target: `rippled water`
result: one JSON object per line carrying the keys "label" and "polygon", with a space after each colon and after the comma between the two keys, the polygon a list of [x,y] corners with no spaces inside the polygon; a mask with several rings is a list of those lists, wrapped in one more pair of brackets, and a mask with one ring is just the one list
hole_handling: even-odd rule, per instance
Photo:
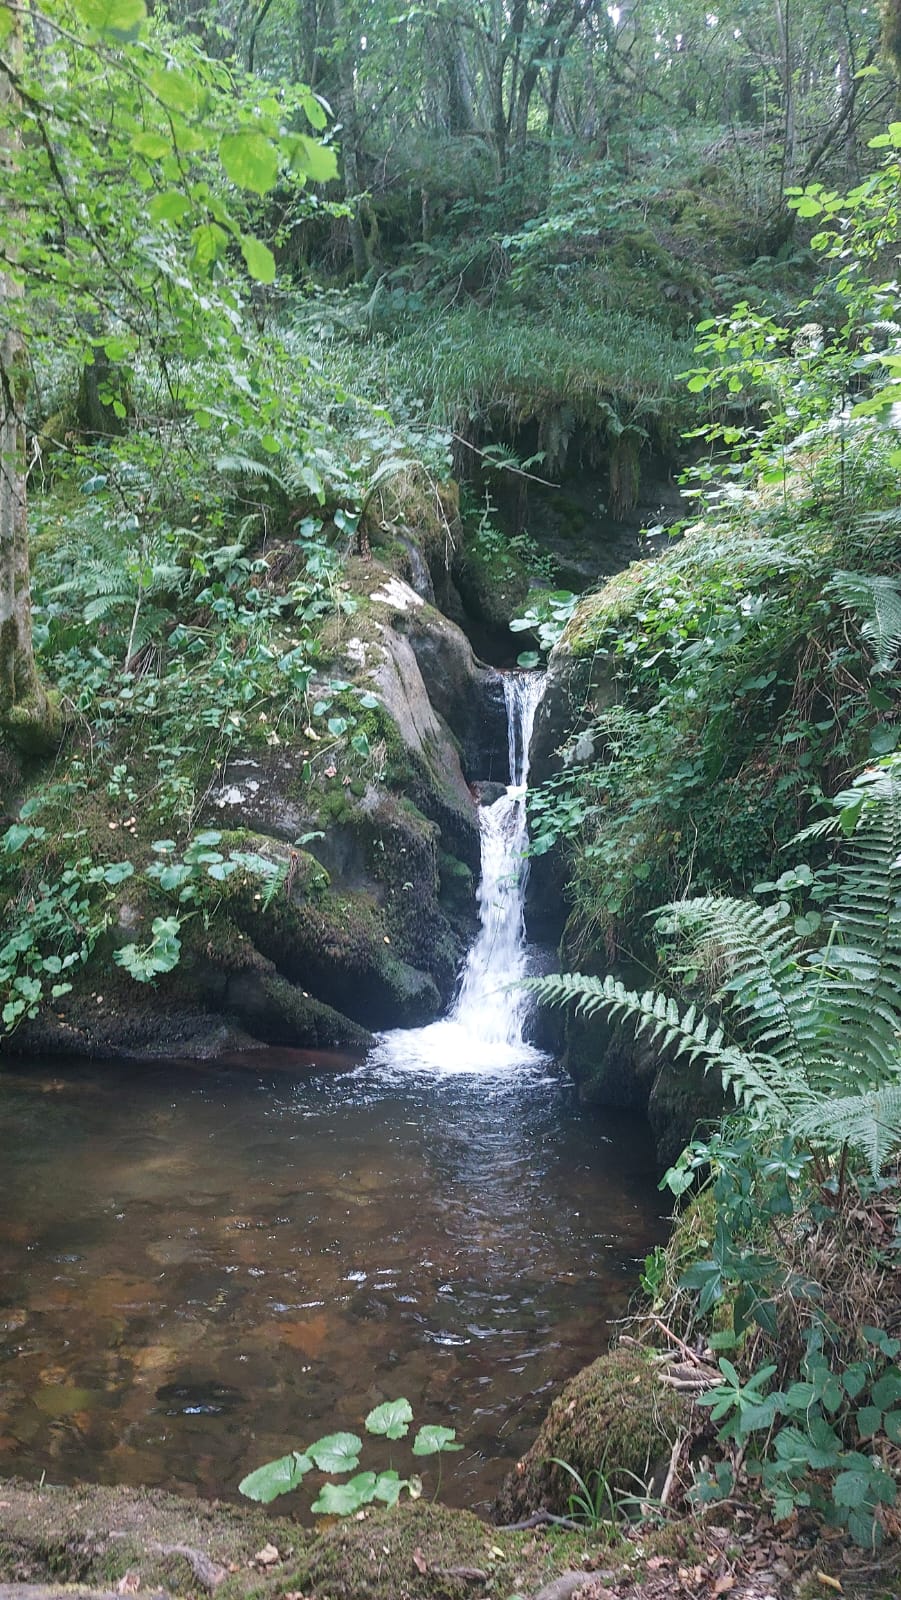
{"label": "rippled water", "polygon": [[533,1433],[557,1384],[600,1351],[635,1286],[635,1263],[664,1233],[646,1129],[625,1114],[595,1120],[577,1109],[570,1086],[538,1059],[496,1074],[413,1072],[270,1052],[233,1069],[44,1066],[4,1072],[0,1081],[0,1134],[3,1156],[0,1214],[0,1473],[163,1485],[187,1493],[234,1495],[238,1478],[268,1457],[339,1426],[357,1429],[368,1408],[385,1398],[407,1395],[419,1421],[454,1425],[466,1448],[446,1463],[443,1495],[452,1502],[485,1505]]}

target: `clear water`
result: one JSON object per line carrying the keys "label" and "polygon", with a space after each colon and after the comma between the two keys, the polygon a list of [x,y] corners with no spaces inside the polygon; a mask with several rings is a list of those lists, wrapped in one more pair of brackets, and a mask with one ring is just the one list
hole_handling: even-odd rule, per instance
{"label": "clear water", "polygon": [[455,1425],[466,1450],[446,1460],[442,1496],[456,1504],[486,1505],[515,1456],[529,1444],[557,1384],[601,1351],[635,1287],[637,1260],[665,1236],[646,1129],[627,1115],[586,1118],[566,1081],[543,1065],[491,1075],[316,1068],[295,1055],[269,1053],[241,1071],[109,1066],[5,1071],[0,1082],[0,1475],[163,1485],[180,1492],[229,1496],[249,1468],[338,1426],[357,1430],[368,1408],[385,1398],[407,1395],[419,1420]]}
{"label": "clear water", "polygon": [[[481,923],[449,1018],[428,1028],[384,1034],[367,1063],[270,1050],[227,1069],[91,1067],[7,1071],[0,1082],[0,1473],[166,1486],[182,1492],[231,1496],[250,1468],[339,1427],[359,1431],[367,1410],[384,1399],[407,1396],[418,1420],[454,1426],[465,1448],[445,1464],[442,1495],[452,1503],[487,1507],[514,1458],[527,1447],[558,1384],[606,1347],[611,1319],[624,1313],[643,1254],[664,1236],[647,1131],[637,1119],[611,1114],[596,1121],[577,1108],[572,1087],[543,1054],[524,1041],[524,998],[509,987],[529,966],[524,931],[527,751],[541,680],[514,673],[504,678],[510,730],[510,786],[482,816]],[[371,1445],[363,1464],[386,1464]],[[394,1464],[412,1465],[398,1444]]]}

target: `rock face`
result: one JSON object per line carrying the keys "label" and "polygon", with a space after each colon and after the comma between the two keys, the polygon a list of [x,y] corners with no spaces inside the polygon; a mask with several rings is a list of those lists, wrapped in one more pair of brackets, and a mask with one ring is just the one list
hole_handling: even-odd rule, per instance
{"label": "rock face", "polygon": [[171,905],[140,875],[124,885],[104,946],[102,985],[95,965],[53,1009],[19,1028],[10,1044],[19,1054],[48,1049],[72,1054],[205,1057],[262,1043],[365,1052],[373,1030],[425,1024],[448,1004],[475,920],[475,891],[479,870],[478,806],[471,782],[506,767],[506,722],[497,674],[477,661],[463,632],[423,596],[432,592],[425,555],[413,562],[409,528],[401,545],[402,569],[418,579],[418,589],[382,561],[354,559],[347,568],[356,603],[326,622],[310,696],[329,698],[347,731],[324,742],[299,714],[288,733],[237,748],[206,794],[198,825],[219,835],[218,849],[269,864],[269,881],[242,868],[214,886],[202,878],[198,912],[181,923],[181,962],[151,985],[134,983],[112,960],[116,946],[150,943],[154,918],[171,914]]}

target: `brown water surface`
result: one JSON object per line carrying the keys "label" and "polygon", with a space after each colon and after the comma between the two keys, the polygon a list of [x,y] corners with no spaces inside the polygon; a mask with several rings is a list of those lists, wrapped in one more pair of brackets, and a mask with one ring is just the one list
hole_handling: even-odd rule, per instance
{"label": "brown water surface", "polygon": [[[214,1070],[47,1064],[0,1075],[0,1474],[164,1486],[185,1493],[235,1497],[239,1477],[263,1460],[339,1427],[359,1431],[365,1411],[385,1398],[408,1396],[418,1422],[454,1425],[466,1449],[445,1461],[443,1498],[484,1508],[533,1434],[556,1386],[601,1350],[636,1285],[636,1262],[665,1235],[646,1128],[627,1114],[591,1115],[577,1108],[571,1086],[544,1064],[501,1075],[408,1073],[282,1054]],[[402,1444],[393,1447],[396,1467],[413,1465]],[[386,1464],[372,1445],[363,1465]]]}

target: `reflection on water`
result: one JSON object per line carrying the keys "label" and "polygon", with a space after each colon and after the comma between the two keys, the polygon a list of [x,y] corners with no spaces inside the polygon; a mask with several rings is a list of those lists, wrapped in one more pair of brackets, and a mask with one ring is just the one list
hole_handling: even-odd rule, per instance
{"label": "reflection on water", "polygon": [[4,1073],[0,1085],[3,1170],[0,1210],[0,1473],[163,1485],[182,1492],[232,1496],[245,1470],[336,1427],[358,1429],[367,1409],[386,1398],[407,1395],[420,1421],[454,1425],[467,1448],[445,1462],[443,1496],[457,1504],[485,1505],[537,1426],[553,1387],[605,1346],[607,1320],[622,1313],[635,1282],[635,1261],[664,1235],[646,1130],[625,1114],[596,1121],[577,1111],[570,1088],[543,1064],[511,1075],[438,1077],[367,1067],[327,1071],[270,1053],[249,1070],[50,1067]]}

